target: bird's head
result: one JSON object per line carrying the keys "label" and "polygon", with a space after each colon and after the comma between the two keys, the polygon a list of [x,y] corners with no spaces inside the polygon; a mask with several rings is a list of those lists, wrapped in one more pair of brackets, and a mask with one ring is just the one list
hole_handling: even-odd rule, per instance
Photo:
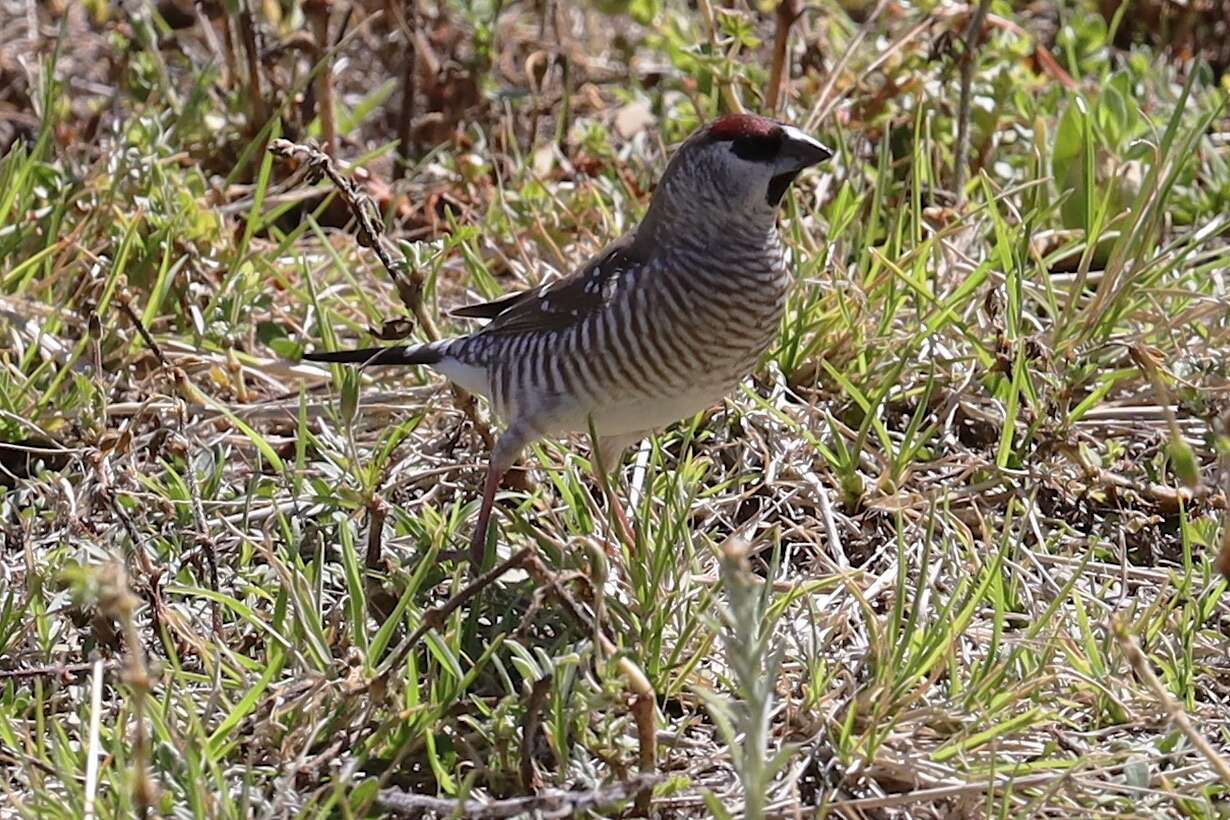
{"label": "bird's head", "polygon": [[817,140],[795,127],[764,117],[748,114],[732,114],[718,118],[695,132],[680,146],[664,174],[660,188],[671,200],[674,208],[699,207],[706,210],[716,209],[735,218],[772,217],[790,185],[800,172],[831,157],[833,152]]}

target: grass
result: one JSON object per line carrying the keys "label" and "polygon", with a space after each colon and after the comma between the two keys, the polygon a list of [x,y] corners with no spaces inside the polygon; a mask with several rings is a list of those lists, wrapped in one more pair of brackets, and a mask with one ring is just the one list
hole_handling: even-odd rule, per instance
{"label": "grass", "polygon": [[[783,113],[839,149],[830,167],[797,183],[781,225],[798,279],[778,341],[761,369],[721,406],[647,440],[620,470],[639,543],[612,556],[584,439],[535,446],[527,480],[504,489],[495,520],[496,559],[478,582],[448,555],[465,546],[477,507],[489,425],[425,371],[361,374],[297,363],[303,349],[466,329],[446,309],[568,271],[643,214],[669,145],[735,102],[756,110],[767,85],[775,14],[735,6],[636,3],[600,11],[528,4],[425,4],[407,21],[399,4],[337,3],[324,44],[298,2],[257,4],[262,59],[245,60],[245,14],[174,24],[174,4],[37,4],[29,31],[26,4],[0,2],[0,20],[27,48],[21,73],[0,45],[0,73],[10,80],[0,119],[0,630],[0,812],[14,816],[364,816],[561,810],[581,814],[901,816],[1222,816],[1227,802],[1226,485],[1230,459],[1229,146],[1225,64],[1200,62],[1217,31],[1193,6],[1185,29],[1142,29],[1152,4],[1103,18],[1091,3],[990,7],[986,39],[969,53],[965,13],[919,5],[808,7],[794,29]],[[422,292],[417,317],[366,247],[334,186],[265,150],[271,138],[302,140],[336,132],[341,167],[372,200]],[[964,59],[973,60],[967,168],[954,168]],[[417,54],[411,110],[401,104],[406,54]]]}

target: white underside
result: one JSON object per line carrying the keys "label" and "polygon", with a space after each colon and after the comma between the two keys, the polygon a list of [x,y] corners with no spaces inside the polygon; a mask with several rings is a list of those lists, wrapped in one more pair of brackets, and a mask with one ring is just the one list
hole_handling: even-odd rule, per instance
{"label": "white underside", "polygon": [[[599,437],[627,437],[659,429],[712,407],[733,389],[732,385],[684,386],[668,395],[622,397],[594,406],[542,395],[540,407],[497,408],[506,423],[514,420],[509,416],[528,416],[537,430],[548,436],[570,433],[588,433],[591,420]],[[490,399],[490,389],[486,368],[464,364],[450,357],[434,365],[434,369],[465,390]]]}
{"label": "white underside", "polygon": [[718,403],[729,390],[718,387],[690,388],[675,395],[664,397],[638,398],[615,402],[592,410],[595,427],[601,436],[617,436],[663,428],[681,419],[688,418]]}
{"label": "white underside", "polygon": [[487,368],[465,364],[449,355],[431,367],[468,392],[489,398],[490,392]]}
{"label": "white underside", "polygon": [[595,406],[570,402],[556,403],[548,398],[543,407],[528,413],[534,427],[545,436],[555,436],[571,433],[589,434],[591,425],[599,438],[627,439],[629,443],[655,430],[662,429],[682,419],[690,417],[717,404],[730,389],[710,387],[705,389],[686,388],[670,396],[620,398]]}

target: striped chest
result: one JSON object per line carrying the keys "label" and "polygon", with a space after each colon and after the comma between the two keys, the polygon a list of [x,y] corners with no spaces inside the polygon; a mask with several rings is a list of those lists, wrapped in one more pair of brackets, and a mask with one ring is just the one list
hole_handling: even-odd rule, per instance
{"label": "striped chest", "polygon": [[622,272],[612,285],[610,301],[567,327],[490,339],[485,358],[490,376],[490,395],[497,413],[506,418],[525,416],[538,417],[545,432],[585,429],[591,416],[600,424],[600,432],[611,435],[655,428],[705,409],[727,394],[750,372],[777,334],[789,281],[780,247],[775,244],[743,259],[725,260],[718,264],[696,265],[695,260],[663,258]]}

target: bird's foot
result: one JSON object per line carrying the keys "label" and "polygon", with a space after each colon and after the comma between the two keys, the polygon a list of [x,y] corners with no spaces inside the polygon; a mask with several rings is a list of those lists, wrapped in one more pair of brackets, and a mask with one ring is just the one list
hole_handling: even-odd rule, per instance
{"label": "bird's foot", "polygon": [[485,557],[486,547],[486,543],[485,532],[481,533],[477,533],[472,537],[469,549],[469,559],[475,568],[481,568]]}

